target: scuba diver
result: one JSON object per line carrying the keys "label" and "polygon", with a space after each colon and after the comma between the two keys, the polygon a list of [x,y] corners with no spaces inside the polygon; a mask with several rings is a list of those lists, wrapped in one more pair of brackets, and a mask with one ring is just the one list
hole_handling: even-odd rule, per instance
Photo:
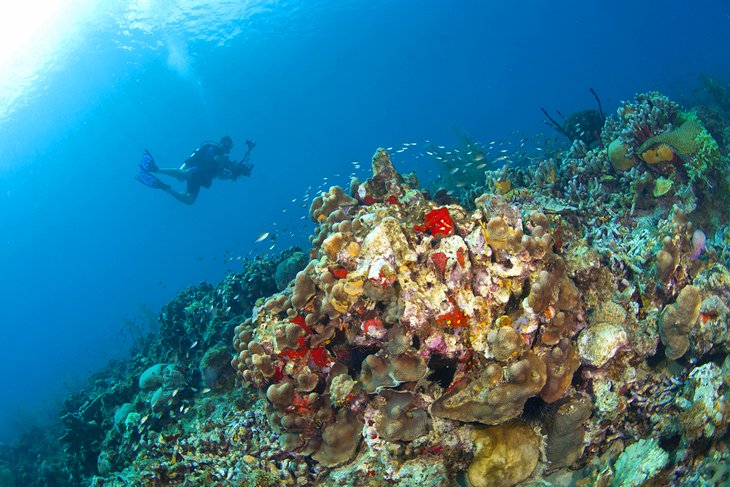
{"label": "scuba diver", "polygon": [[[179,168],[159,168],[150,152],[146,149],[139,164],[140,172],[135,178],[139,182],[153,189],[161,189],[183,203],[190,205],[194,203],[201,187],[209,188],[214,178],[236,180],[241,176],[250,176],[253,166],[252,164],[247,163],[250,153],[255,146],[254,142],[246,140],[248,149],[240,162],[231,161],[228,156],[233,146],[233,142],[230,136],[226,135],[221,138],[219,143],[208,142],[204,143],[189,156]],[[187,181],[187,187],[185,192],[176,191],[156,177],[153,173],[162,174],[174,177],[179,181]]]}

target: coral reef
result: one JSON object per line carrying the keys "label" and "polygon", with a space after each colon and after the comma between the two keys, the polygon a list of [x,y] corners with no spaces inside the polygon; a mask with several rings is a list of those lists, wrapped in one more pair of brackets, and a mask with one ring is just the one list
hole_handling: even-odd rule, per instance
{"label": "coral reef", "polygon": [[[537,157],[529,168],[510,166],[483,172],[486,146],[462,136],[462,148],[456,152],[430,147],[435,155],[452,153],[432,199],[412,175],[399,175],[387,151],[379,148],[372,157],[372,176],[345,189],[334,186],[314,198],[308,214],[315,226],[309,250],[291,249],[276,258],[257,258],[219,284],[190,287],[161,310],[159,333],[144,340],[135,358],[103,372],[87,390],[68,399],[63,410],[63,461],[47,462],[44,472],[94,485],[321,485],[325,486],[640,485],[711,485],[727,480],[730,365],[728,324],[730,295],[727,158],[699,108],[690,113],[659,93],[646,93],[624,102],[594,135],[563,129],[573,140],[569,150]],[[30,486],[29,467],[5,474],[14,457],[0,450],[0,474]]]}

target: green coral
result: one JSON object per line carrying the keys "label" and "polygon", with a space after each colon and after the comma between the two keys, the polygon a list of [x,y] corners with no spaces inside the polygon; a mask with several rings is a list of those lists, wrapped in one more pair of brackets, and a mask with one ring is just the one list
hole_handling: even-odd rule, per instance
{"label": "green coral", "polygon": [[723,158],[718,145],[714,138],[706,130],[703,125],[701,130],[697,135],[695,140],[698,142],[698,148],[694,155],[686,161],[689,176],[691,182],[699,182],[706,186],[712,186],[710,181],[715,178],[707,177],[710,173],[718,170],[723,160]]}
{"label": "green coral", "polygon": [[656,439],[642,439],[626,448],[621,454],[617,460],[615,466],[615,473],[611,487],[637,487],[644,484],[648,480],[654,477],[668,462],[668,455],[657,443]]}
{"label": "green coral", "polygon": [[669,146],[676,155],[684,162],[690,181],[702,183],[706,186],[712,186],[709,181],[714,178],[707,176],[718,169],[723,159],[718,144],[694,113],[685,113],[679,118],[683,121],[679,127],[659,134],[648,139],[640,146],[637,152],[643,155],[649,152],[652,147]]}
{"label": "green coral", "polygon": [[281,484],[279,476],[272,472],[260,469],[255,469],[246,476],[245,483],[246,487],[276,487]]}

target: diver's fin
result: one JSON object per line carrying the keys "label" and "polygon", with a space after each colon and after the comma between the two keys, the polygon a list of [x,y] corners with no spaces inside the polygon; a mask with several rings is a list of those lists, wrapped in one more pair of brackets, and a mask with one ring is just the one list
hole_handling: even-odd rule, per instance
{"label": "diver's fin", "polygon": [[135,179],[146,186],[155,189],[161,189],[166,190],[170,188],[170,186],[164,183],[159,179],[155,176],[147,172],[143,171],[135,176]]}
{"label": "diver's fin", "polygon": [[146,149],[145,149],[144,153],[139,163],[139,166],[142,171],[149,173],[156,172],[159,170],[151,153]]}

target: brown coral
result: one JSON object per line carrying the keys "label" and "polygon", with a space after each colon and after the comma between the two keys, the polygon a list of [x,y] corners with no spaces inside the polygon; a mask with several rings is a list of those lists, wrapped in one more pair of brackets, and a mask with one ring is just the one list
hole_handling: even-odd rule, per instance
{"label": "brown coral", "polygon": [[699,316],[701,301],[700,295],[698,291],[694,286],[688,285],[681,290],[674,304],[667,305],[663,310],[659,320],[659,334],[662,342],[665,346],[665,354],[670,360],[674,360],[683,356],[689,348],[689,334],[690,328],[697,320]]}
{"label": "brown coral", "polygon": [[334,466],[345,462],[351,459],[355,453],[361,437],[359,433],[362,428],[362,423],[348,409],[340,409],[337,414],[335,422],[325,427],[322,436],[322,442],[320,448],[313,456],[314,459],[326,466]]}
{"label": "brown coral", "polygon": [[590,416],[592,407],[592,400],[586,393],[577,393],[559,407],[555,415],[548,424],[547,433],[546,456],[553,467],[570,466],[580,458],[584,448],[583,442],[585,435],[585,429],[582,423]]}
{"label": "brown coral", "polygon": [[481,428],[475,430],[473,436],[476,449],[475,457],[468,469],[467,476],[469,483],[472,487],[508,487],[516,485],[528,478],[536,468],[540,454],[538,437],[529,425],[518,421],[513,421],[501,425]]}
{"label": "brown coral", "polygon": [[425,410],[419,409],[414,406],[415,394],[407,391],[384,390],[380,396],[385,399],[385,405],[379,410],[380,414],[375,423],[375,428],[382,437],[390,441],[411,441],[427,433],[430,421]]}
{"label": "brown coral", "polygon": [[522,359],[506,367],[504,371],[495,363],[488,364],[478,377],[468,382],[461,382],[434,402],[431,409],[432,415],[465,422],[480,422],[486,424],[499,424],[515,417],[521,413],[527,399],[539,393],[545,384],[547,376],[545,363],[532,352],[528,352],[523,355]]}

